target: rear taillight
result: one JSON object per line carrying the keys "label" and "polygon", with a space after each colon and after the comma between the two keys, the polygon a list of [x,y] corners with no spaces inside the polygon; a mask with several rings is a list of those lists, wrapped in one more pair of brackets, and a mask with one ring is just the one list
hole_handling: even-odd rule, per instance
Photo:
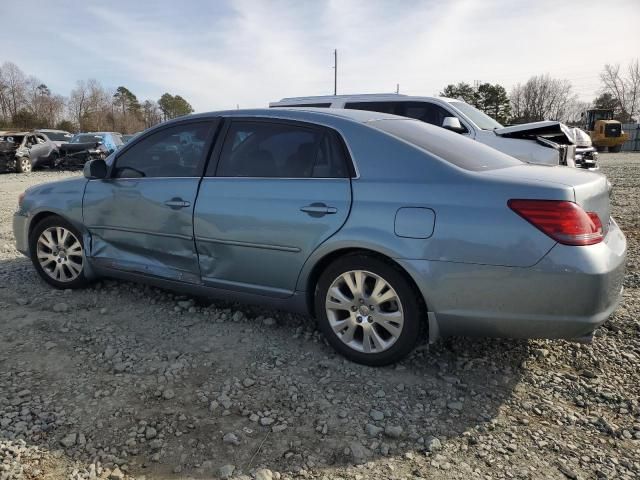
{"label": "rear taillight", "polygon": [[596,244],[603,240],[603,231],[601,222],[597,214],[593,212],[585,212],[578,204],[568,201],[512,199],[508,201],[508,206],[515,212],[550,237],[562,244],[580,246]]}

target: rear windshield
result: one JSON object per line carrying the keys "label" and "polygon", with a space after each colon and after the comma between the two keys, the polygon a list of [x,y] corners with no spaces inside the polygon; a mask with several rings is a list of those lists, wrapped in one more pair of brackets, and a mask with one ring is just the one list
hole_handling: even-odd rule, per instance
{"label": "rear windshield", "polygon": [[439,157],[448,162],[466,170],[477,171],[498,169],[522,164],[523,162],[487,146],[458,134],[453,133],[442,128],[433,126],[417,120],[384,119],[368,122],[368,125],[401,139]]}

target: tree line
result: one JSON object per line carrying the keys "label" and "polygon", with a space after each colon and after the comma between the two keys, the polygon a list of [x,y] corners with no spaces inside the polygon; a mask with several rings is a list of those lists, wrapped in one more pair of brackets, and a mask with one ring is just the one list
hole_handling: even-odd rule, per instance
{"label": "tree line", "polygon": [[481,110],[499,122],[505,124],[515,124],[547,120],[555,120],[574,125],[583,125],[582,116],[589,108],[613,109],[614,118],[622,122],[640,121],[640,69],[639,60],[635,59],[624,69],[619,65],[605,65],[600,75],[601,87],[598,96],[591,102],[583,102],[579,100],[569,80],[552,78],[548,74],[531,76],[525,83],[517,83],[508,94],[501,84],[483,83],[473,86],[465,82],[447,85],[439,95],[463,100]]}
{"label": "tree line", "polygon": [[81,131],[117,131],[123,133],[134,133],[148,128],[165,120],[192,113],[193,109],[189,102],[179,95],[163,94],[157,101],[150,99],[140,101],[133,92],[123,85],[113,89],[106,88],[94,79],[78,81],[67,97],[52,93],[45,83],[34,77],[26,75],[16,64],[6,61],[0,67],[0,129],[7,128],[29,129],[38,128],[55,128],[74,132]]}

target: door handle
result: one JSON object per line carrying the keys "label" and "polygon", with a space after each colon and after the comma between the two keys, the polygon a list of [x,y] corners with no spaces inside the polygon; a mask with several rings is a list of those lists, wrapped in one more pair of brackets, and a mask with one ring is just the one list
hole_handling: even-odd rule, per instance
{"label": "door handle", "polygon": [[192,204],[191,203],[187,201],[185,201],[179,198],[171,198],[173,199],[164,202],[165,205],[173,209],[178,209],[188,207]]}
{"label": "door handle", "polygon": [[313,203],[311,204],[300,208],[301,211],[306,213],[313,217],[320,217],[329,214],[333,214],[337,213],[337,209],[334,207],[330,207],[323,203]]}

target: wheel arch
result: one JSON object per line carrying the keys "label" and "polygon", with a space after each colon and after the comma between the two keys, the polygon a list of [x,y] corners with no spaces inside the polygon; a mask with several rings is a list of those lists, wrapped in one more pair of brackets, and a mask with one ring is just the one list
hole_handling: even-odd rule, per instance
{"label": "wheel arch", "polygon": [[413,276],[395,260],[387,254],[369,248],[357,247],[344,247],[328,252],[316,261],[310,271],[305,281],[306,303],[307,309],[313,317],[315,313],[315,290],[320,276],[327,267],[336,260],[342,257],[350,255],[360,254],[374,257],[392,266],[400,272],[409,282],[420,301],[424,312],[426,322],[427,306],[427,300],[419,288]]}
{"label": "wheel arch", "polygon": [[31,219],[29,223],[28,230],[28,239],[30,239],[33,231],[36,226],[37,225],[46,218],[54,216],[58,216],[68,221],[65,217],[55,212],[51,211],[41,211],[34,215]]}
{"label": "wheel arch", "polygon": [[29,241],[34,228],[43,220],[50,217],[59,217],[73,226],[78,230],[83,237],[86,246],[90,240],[90,236],[86,227],[81,223],[57,211],[48,209],[39,211],[33,215],[29,222],[27,233],[27,241]]}

